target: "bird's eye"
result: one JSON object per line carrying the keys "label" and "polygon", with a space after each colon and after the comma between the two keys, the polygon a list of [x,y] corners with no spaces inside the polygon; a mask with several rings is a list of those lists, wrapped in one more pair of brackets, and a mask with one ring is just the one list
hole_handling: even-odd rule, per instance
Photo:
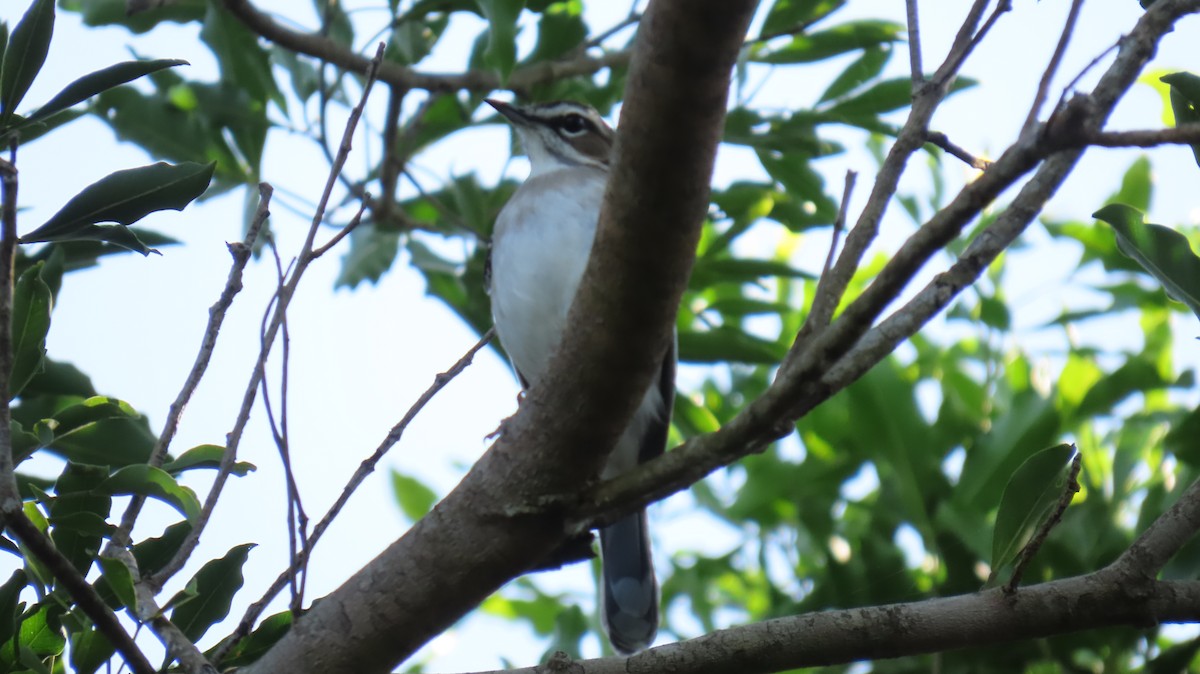
{"label": "bird's eye", "polygon": [[578,135],[584,132],[588,127],[588,121],[581,115],[572,113],[565,116],[560,121],[559,126],[564,132],[570,135]]}

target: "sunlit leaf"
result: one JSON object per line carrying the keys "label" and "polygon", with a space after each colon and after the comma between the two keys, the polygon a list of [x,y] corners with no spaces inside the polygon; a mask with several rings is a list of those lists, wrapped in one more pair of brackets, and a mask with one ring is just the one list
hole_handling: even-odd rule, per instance
{"label": "sunlit leaf", "polygon": [[181,485],[169,474],[163,470],[144,464],[133,464],[120,469],[114,473],[97,488],[99,492],[114,495],[128,495],[133,494],[155,498],[170,504],[191,522],[195,521],[200,511],[200,503],[194,492],[189,488]]}
{"label": "sunlit leaf", "polygon": [[396,470],[392,470],[391,477],[393,493],[400,508],[407,519],[414,522],[422,518],[430,511],[437,500],[437,496],[435,492],[419,480]]}
{"label": "sunlit leaf", "polygon": [[1200,318],[1200,259],[1192,249],[1186,237],[1170,228],[1159,225],[1145,223],[1141,212],[1131,207],[1119,204],[1110,204],[1092,215],[1112,226],[1117,238],[1117,245],[1124,254],[1135,260],[1160,282],[1170,297],[1187,305]]}
{"label": "sunlit leaf", "polygon": [[1011,564],[1021,549],[1063,493],[1063,483],[1068,467],[1068,461],[1075,452],[1074,445],[1064,443],[1039,451],[1028,458],[1008,479],[997,513],[993,536],[991,564],[994,573]]}

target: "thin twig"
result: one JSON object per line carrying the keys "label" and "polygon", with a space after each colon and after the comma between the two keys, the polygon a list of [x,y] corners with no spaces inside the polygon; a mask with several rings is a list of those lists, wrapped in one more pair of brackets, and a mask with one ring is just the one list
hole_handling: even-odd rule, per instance
{"label": "thin twig", "polygon": [[1200,123],[1191,123],[1168,129],[1115,131],[1103,131],[1084,136],[1082,142],[1087,145],[1116,148],[1127,147],[1139,147],[1146,148],[1164,145],[1191,145],[1200,144]]}
{"label": "thin twig", "polygon": [[922,60],[919,18],[918,0],[906,0],[907,26],[910,67],[914,95],[925,82]]}
{"label": "thin twig", "polygon": [[1009,581],[1002,587],[1006,595],[1015,592],[1028,565],[1039,550],[1052,530],[1061,520],[1063,515],[1073,499],[1074,495],[1080,491],[1078,479],[1081,469],[1081,455],[1077,450],[1072,459],[1066,482],[1055,508],[1050,515],[1042,524],[1035,534],[1021,550]]}
{"label": "thin twig", "polygon": [[[270,213],[269,208],[274,189],[267,182],[258,185],[260,201],[243,242],[227,245],[233,260],[226,283],[218,299],[209,309],[209,319],[195,361],[174,401],[170,406],[164,426],[153,448],[147,463],[152,466],[162,466],[176,432],[185,408],[205,374],[212,357],[223,321],[235,297],[242,289],[242,276],[258,236]],[[129,537],[145,501],[145,496],[134,495],[123,514],[121,524],[111,537],[109,545],[123,547],[130,543]]]}
{"label": "thin twig", "polygon": [[20,509],[5,513],[7,527],[20,541],[51,573],[58,583],[68,591],[78,607],[95,623],[97,629],[121,655],[136,674],[155,674],[156,670],[122,626],[114,613],[75,567]]}
{"label": "thin twig", "polygon": [[979,170],[986,170],[993,162],[983,158],[977,157],[951,141],[943,132],[928,131],[926,141],[944,150],[950,154],[966,163],[969,167]]}
{"label": "thin twig", "polygon": [[969,53],[979,46],[998,21],[1001,15],[1012,10],[1012,4],[1011,0],[999,0],[992,13],[978,32],[972,37],[970,49],[966,52]]}
{"label": "thin twig", "polygon": [[[856,171],[848,170],[845,175],[842,198],[832,231],[830,248],[822,272],[822,280],[831,272],[842,233],[844,229],[849,209],[849,204],[857,176]],[[818,326],[827,325],[833,313],[833,307],[828,307],[828,316],[824,315],[814,322]],[[817,298],[822,296],[819,282],[814,302],[814,312],[816,312]],[[825,315],[826,312],[824,308],[820,311]]]}
{"label": "thin twig", "polygon": [[288,283],[278,295],[274,315],[267,331],[265,340],[247,386],[234,426],[227,436],[226,449],[216,476],[193,528],[185,538],[175,556],[148,581],[158,588],[180,570],[195,548],[216,506],[221,492],[236,461],[238,447],[256,397],[260,381],[265,374],[266,364],[270,351],[292,298],[307,266],[312,261],[313,246],[317,231],[320,227],[334,187],[352,147],[351,140],[383,59],[385,45],[381,44],[377,48],[372,68],[368,72],[360,100],[349,116],[338,154],[332,166],[316,211]]}
{"label": "thin twig", "polygon": [[1084,0],[1072,0],[1068,15],[1054,52],[1040,80],[1033,103],[1021,131],[1021,135],[1025,135],[1036,128],[1039,113],[1048,95],[1050,85],[1060,66],[1073,33]]}
{"label": "thin twig", "polygon": [[314,250],[311,255],[311,259],[319,258],[335,246],[346,236],[359,226],[367,206],[371,199],[371,195],[368,191],[363,194],[363,199],[357,212],[347,224],[341,229],[325,244]]}
{"label": "thin twig", "polygon": [[[315,545],[358,487],[373,471],[389,450],[399,442],[408,426],[432,399],[447,385],[472,363],[474,356],[494,337],[494,329],[489,329],[458,361],[447,370],[435,376],[433,383],[413,404],[399,422],[395,424],[371,456],[363,461],[347,483],[339,497],[314,528],[301,553],[300,565],[305,563]],[[298,567],[294,561],[273,583],[262,597],[248,608],[235,632],[217,648],[215,658],[218,662],[243,638],[248,634],[265,608],[288,583]]]}

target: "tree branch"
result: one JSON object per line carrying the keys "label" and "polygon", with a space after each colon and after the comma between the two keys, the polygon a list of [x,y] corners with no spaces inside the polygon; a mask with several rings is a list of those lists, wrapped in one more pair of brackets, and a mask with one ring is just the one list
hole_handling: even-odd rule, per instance
{"label": "tree branch", "polygon": [[[527,91],[538,84],[580,75],[589,75],[603,69],[622,65],[628,62],[630,55],[629,51],[618,51],[595,57],[581,55],[567,61],[535,63],[516,69],[506,81],[502,81],[496,72],[488,70],[472,70],[459,74],[442,74],[422,73],[389,61],[383,62],[379,68],[378,79],[395,87],[441,92],[460,90],[489,91],[503,88],[517,92]],[[255,33],[284,48],[322,60],[347,70],[363,74],[368,70],[371,60],[319,34],[298,32],[284,27],[256,8],[247,0],[224,0],[224,7]]]}
{"label": "tree branch", "polygon": [[[534,667],[503,670],[503,674],[627,674],[631,672],[704,672],[708,674],[766,674],[808,667],[827,666],[1011,642],[1104,627],[1123,626],[1144,627],[1157,624],[1200,621],[1200,581],[1160,581],[1151,583],[1148,589],[1123,587],[1117,575],[1107,569],[1088,575],[1028,587],[1008,596],[999,588],[979,593],[907,603],[816,612],[724,629],[693,639],[654,648],[628,658],[611,657]],[[502,674],[498,671],[476,674]]]}
{"label": "tree branch", "polygon": [[116,616],[71,562],[62,555],[47,536],[17,507],[17,511],[6,511],[4,515],[6,526],[47,569],[75,601],[76,605],[95,623],[97,629],[121,655],[132,670],[138,674],[154,674],[158,670],[151,665],[133,640],[121,625]]}
{"label": "tree branch", "polygon": [[651,4],[639,25],[612,169],[593,252],[571,312],[562,345],[552,358],[548,375],[532,388],[502,436],[445,499],[395,543],[297,621],[290,632],[243,674],[386,671],[446,628],[509,579],[535,565],[566,538],[564,502],[579,495],[581,484],[594,477],[647,387],[667,342],[707,207],[713,159],[722,130],[731,72],[755,6],[753,0],[658,0]]}

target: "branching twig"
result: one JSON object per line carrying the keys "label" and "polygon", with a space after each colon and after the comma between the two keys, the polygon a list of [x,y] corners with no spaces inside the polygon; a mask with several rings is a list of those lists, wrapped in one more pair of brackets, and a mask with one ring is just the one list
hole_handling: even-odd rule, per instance
{"label": "branching twig", "polygon": [[1028,565],[1039,550],[1054,527],[1057,526],[1076,493],[1080,491],[1078,479],[1081,468],[1081,455],[1077,450],[1072,458],[1066,482],[1055,508],[1020,552],[1009,581],[1003,586],[1004,593],[1009,594],[1015,592]]}
{"label": "branching twig", "polygon": [[156,668],[152,666],[130,636],[121,625],[116,616],[77,569],[17,506],[17,510],[5,511],[6,526],[21,542],[51,573],[59,584],[68,591],[78,607],[95,623],[97,629],[108,640],[136,674],[155,674]]}
{"label": "branching twig", "polygon": [[[338,515],[360,484],[372,473],[379,462],[401,438],[409,425],[431,400],[448,384],[472,363],[475,354],[489,342],[494,334],[494,329],[489,329],[458,361],[447,370],[435,376],[434,382],[417,400],[393,427],[371,456],[363,461],[343,489],[342,493],[314,528],[300,554],[299,564],[303,564],[324,532]],[[260,599],[248,608],[237,629],[231,637],[221,644],[215,657],[218,661],[243,638],[248,635],[262,612],[300,567],[294,561],[292,566],[283,572]]]}
{"label": "branching twig", "polygon": [[311,255],[311,259],[315,260],[323,255],[336,245],[346,236],[359,226],[368,203],[372,200],[369,192],[363,193],[362,202],[358,210],[349,222],[341,229],[325,244],[314,250]]}
{"label": "branching twig", "polygon": [[1081,139],[1081,144],[1096,146],[1117,148],[1126,147],[1141,147],[1146,148],[1172,144],[1180,144],[1191,145],[1200,144],[1200,123],[1191,123],[1168,129],[1115,131],[1105,131],[1088,134]]}
{"label": "branching twig", "polygon": [[955,157],[961,160],[972,168],[980,170],[985,170],[993,163],[986,159],[975,156],[960,146],[952,142],[945,133],[939,132],[931,131],[927,133],[926,141],[944,150]]}
{"label": "branching twig", "polygon": [[287,309],[306,268],[312,260],[314,241],[321,224],[334,187],[351,149],[351,140],[383,59],[384,45],[380,44],[367,76],[359,103],[352,111],[347,123],[338,154],[332,166],[321,198],[289,281],[277,295],[275,311],[267,330],[259,356],[249,381],[233,428],[227,436],[226,449],[216,476],[193,528],[185,538],[175,556],[149,580],[155,587],[162,587],[163,583],[180,570],[195,548],[217,502],[224,485],[236,461],[238,447],[256,397],[260,381],[265,374],[266,364],[272,346],[283,322]]}
{"label": "branching twig", "polygon": [[1041,78],[1032,104],[1026,120],[1021,131],[1021,136],[1029,133],[1036,128],[1039,113],[1048,95],[1049,87],[1060,65],[1074,31],[1077,20],[1084,0],[1072,0],[1068,15],[1054,52]]}
{"label": "branching twig", "polygon": [[[258,187],[260,201],[243,242],[228,245],[233,261],[226,283],[217,301],[209,310],[209,318],[195,362],[174,402],[170,405],[165,423],[148,460],[149,465],[162,466],[187,404],[206,372],[214,350],[223,321],[235,297],[242,290],[242,276],[260,231],[270,214],[269,210],[273,189],[268,183],[260,183]],[[128,546],[129,538],[145,500],[144,496],[134,495],[124,513],[119,527],[110,538],[110,546]]]}

